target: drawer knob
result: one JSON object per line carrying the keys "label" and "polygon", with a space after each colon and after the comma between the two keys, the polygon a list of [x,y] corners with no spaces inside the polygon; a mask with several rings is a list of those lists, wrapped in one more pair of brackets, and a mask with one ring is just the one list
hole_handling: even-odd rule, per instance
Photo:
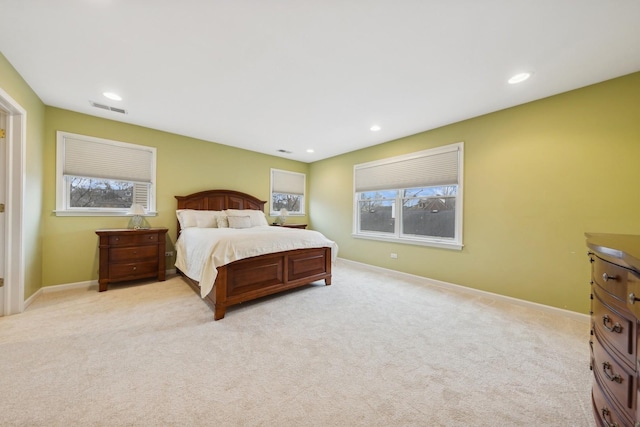
{"label": "drawer knob", "polygon": [[[613,382],[622,383],[622,378],[619,374],[615,374],[613,373],[611,364],[608,362],[604,362],[602,363],[603,367],[603,372],[606,377],[611,381]],[[611,373],[608,372],[610,371]]]}
{"label": "drawer knob", "polygon": [[610,280],[614,280],[613,281],[617,280],[618,277],[614,275],[615,276],[610,276],[606,273],[605,272],[602,276],[603,280],[606,282]]}
{"label": "drawer knob", "polygon": [[135,266],[131,269],[135,270],[138,268]]}
{"label": "drawer knob", "polygon": [[604,315],[603,318],[603,324],[604,328],[611,332],[620,333],[622,332],[622,326],[617,322],[611,327],[608,326],[608,323],[612,322],[608,315]]}
{"label": "drawer knob", "polygon": [[636,297],[634,293],[630,293],[628,298],[629,302],[629,303],[633,305],[635,302],[640,300],[640,299]]}

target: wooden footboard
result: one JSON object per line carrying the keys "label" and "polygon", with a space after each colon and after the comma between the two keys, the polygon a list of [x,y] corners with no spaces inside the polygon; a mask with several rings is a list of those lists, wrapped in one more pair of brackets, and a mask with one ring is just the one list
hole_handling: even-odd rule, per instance
{"label": "wooden footboard", "polygon": [[[326,285],[331,285],[331,248],[324,248],[301,249],[270,254],[244,259],[219,267],[217,277],[212,291],[204,299],[214,312],[214,320],[221,320],[225,315],[227,307],[262,297],[309,284],[315,281],[324,280]],[[197,282],[189,281],[193,290],[200,294],[200,290]]]}

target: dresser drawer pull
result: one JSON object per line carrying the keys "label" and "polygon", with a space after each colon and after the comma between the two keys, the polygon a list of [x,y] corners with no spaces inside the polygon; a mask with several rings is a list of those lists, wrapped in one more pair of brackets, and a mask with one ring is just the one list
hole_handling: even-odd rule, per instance
{"label": "dresser drawer pull", "polygon": [[608,315],[604,315],[603,318],[603,324],[604,328],[611,332],[620,333],[622,332],[622,326],[617,322],[611,327],[608,326],[608,324],[611,320]]}
{"label": "dresser drawer pull", "polygon": [[614,275],[615,276],[609,276],[605,271],[602,276],[603,280],[606,282],[610,280],[614,281],[618,280],[618,276]]}
{"label": "dresser drawer pull", "polygon": [[602,417],[602,419],[605,425],[605,427],[618,427],[617,423],[610,422],[606,419],[611,415],[609,410],[607,407],[603,407],[601,411]]}
{"label": "dresser drawer pull", "polygon": [[630,293],[628,299],[629,299],[629,303],[633,305],[636,301],[640,301],[640,299],[636,297],[634,293]]}
{"label": "dresser drawer pull", "polygon": [[[608,362],[603,362],[603,372],[604,374],[610,381],[620,383],[623,381],[621,376],[617,374],[613,374],[612,368],[610,363]],[[611,375],[609,372],[607,371],[611,371]]]}

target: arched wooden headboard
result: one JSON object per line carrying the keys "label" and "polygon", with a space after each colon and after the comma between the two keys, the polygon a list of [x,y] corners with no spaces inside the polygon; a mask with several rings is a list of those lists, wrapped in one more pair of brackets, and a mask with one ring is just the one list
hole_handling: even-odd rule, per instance
{"label": "arched wooden headboard", "polygon": [[[177,209],[212,210],[219,211],[227,209],[247,209],[260,210],[264,212],[264,206],[266,202],[248,194],[231,190],[215,189],[217,190],[208,190],[195,193],[185,196],[174,196],[177,200]],[[178,237],[180,234],[180,225],[178,221]]]}

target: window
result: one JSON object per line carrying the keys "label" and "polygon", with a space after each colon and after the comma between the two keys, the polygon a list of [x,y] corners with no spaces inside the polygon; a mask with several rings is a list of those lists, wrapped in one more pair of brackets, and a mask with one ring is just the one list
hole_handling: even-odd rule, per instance
{"label": "window", "polygon": [[462,194],[463,142],[432,149],[354,166],[354,237],[374,239],[458,249],[462,249]]}
{"label": "window", "polygon": [[289,215],[305,215],[305,198],[306,178],[305,174],[275,169],[271,169],[271,202],[270,215],[275,216],[280,215],[281,209],[286,209]]}
{"label": "window", "polygon": [[125,215],[134,202],[140,204],[150,213],[155,213],[155,176],[156,148],[57,131],[56,215],[89,215],[112,216]]}

